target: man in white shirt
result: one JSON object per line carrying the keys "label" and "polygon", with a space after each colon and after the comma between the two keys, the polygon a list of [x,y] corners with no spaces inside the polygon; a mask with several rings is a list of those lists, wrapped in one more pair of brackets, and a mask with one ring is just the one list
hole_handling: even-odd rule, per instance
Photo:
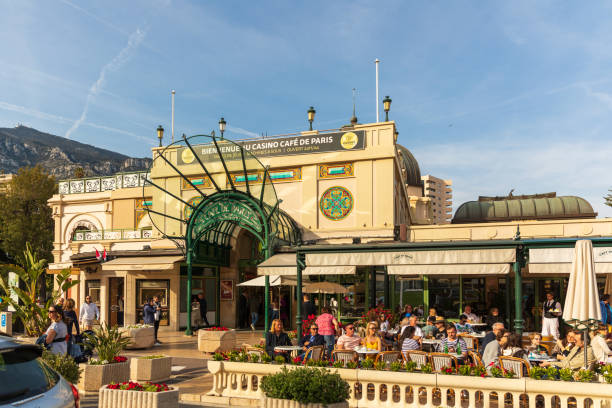
{"label": "man in white shirt", "polygon": [[552,336],[555,340],[559,339],[559,318],[562,314],[561,306],[559,302],[555,301],[554,296],[552,292],[548,292],[546,295],[547,299],[543,305],[542,336]]}
{"label": "man in white shirt", "polygon": [[85,330],[92,330],[94,320],[99,320],[99,310],[96,304],[91,301],[91,296],[87,295],[85,299],[85,303],[81,305],[79,316],[81,323],[85,328]]}
{"label": "man in white shirt", "polygon": [[467,317],[468,319],[468,323],[480,323],[480,319],[476,314],[472,313],[472,310],[470,305],[466,305],[464,309],[464,313]]}

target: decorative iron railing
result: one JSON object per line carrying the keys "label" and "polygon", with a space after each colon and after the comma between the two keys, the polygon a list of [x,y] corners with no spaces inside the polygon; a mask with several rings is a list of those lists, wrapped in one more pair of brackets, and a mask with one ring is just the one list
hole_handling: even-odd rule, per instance
{"label": "decorative iron railing", "polygon": [[72,241],[90,241],[113,240],[147,239],[152,238],[152,229],[115,229],[92,231],[77,231],[73,234]]}
{"label": "decorative iron railing", "polygon": [[96,192],[109,191],[125,188],[143,187],[145,180],[150,179],[150,173],[146,172],[132,172],[128,173],[119,173],[113,176],[80,178],[80,179],[61,180],[58,184],[58,190],[60,194],[76,194]]}

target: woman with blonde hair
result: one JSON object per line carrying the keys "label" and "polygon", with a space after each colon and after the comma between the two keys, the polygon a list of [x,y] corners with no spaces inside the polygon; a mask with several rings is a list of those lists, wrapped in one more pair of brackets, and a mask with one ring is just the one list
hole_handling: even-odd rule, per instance
{"label": "woman with blonde hair", "polygon": [[72,335],[72,326],[74,326],[76,330],[76,334],[79,335],[80,333],[78,318],[76,313],[74,309],[75,307],[75,303],[74,299],[70,298],[65,301],[64,320],[67,326],[67,331],[69,335]]}
{"label": "woman with blonde hair", "polygon": [[287,352],[276,352],[275,348],[279,346],[292,346],[291,341],[288,336],[283,330],[283,325],[281,319],[274,319],[271,324],[269,332],[266,333],[266,343],[265,348],[268,355],[273,358],[279,355],[284,357],[287,361]]}
{"label": "woman with blonde hair", "polygon": [[382,351],[382,343],[380,338],[377,334],[377,324],[374,322],[369,322],[366,328],[366,336],[362,340],[362,344],[366,349],[373,350]]}

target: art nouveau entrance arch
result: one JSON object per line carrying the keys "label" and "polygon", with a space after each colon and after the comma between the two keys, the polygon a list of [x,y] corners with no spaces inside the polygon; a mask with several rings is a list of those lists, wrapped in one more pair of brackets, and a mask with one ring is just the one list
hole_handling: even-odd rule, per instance
{"label": "art nouveau entrance arch", "polygon": [[[189,137],[183,135],[183,139],[154,152],[154,158],[150,170],[151,177],[146,182],[142,192],[145,199],[145,187],[154,187],[157,191],[147,209],[152,224],[160,233],[162,237],[172,239],[180,248],[184,249],[187,267],[187,320],[186,334],[191,334],[191,307],[192,265],[197,262],[222,262],[229,257],[232,237],[236,228],[242,228],[250,232],[259,242],[263,260],[271,256],[279,245],[298,245],[301,240],[301,233],[295,221],[279,208],[280,201],[277,196],[266,166],[240,144],[230,140],[207,135],[197,135]],[[269,294],[269,281],[266,276],[266,294]],[[264,308],[268,310],[269,299],[266,295]],[[268,314],[265,313],[265,327],[268,328]],[[177,188],[176,178],[184,188]]]}

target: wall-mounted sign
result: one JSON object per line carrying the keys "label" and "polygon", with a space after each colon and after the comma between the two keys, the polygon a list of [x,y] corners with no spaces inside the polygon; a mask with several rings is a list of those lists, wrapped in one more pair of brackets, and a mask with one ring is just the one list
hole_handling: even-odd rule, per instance
{"label": "wall-mounted sign", "polygon": [[[251,140],[237,143],[247,151],[258,157],[305,154],[352,150],[362,150],[365,146],[365,130],[357,131],[339,132],[315,135],[305,135],[280,138]],[[193,146],[196,153],[203,163],[219,161],[218,153],[213,143]],[[232,143],[224,143],[220,142],[219,147],[224,160],[241,160],[240,148]],[[178,164],[183,165],[195,163],[195,157],[189,148],[183,147],[178,149]]]}
{"label": "wall-mounted sign", "polygon": [[261,232],[262,228],[258,215],[249,207],[239,202],[227,201],[218,201],[207,205],[199,213],[195,222],[195,232],[203,231],[212,225],[224,221],[234,221],[239,225],[248,226],[257,232]]}
{"label": "wall-mounted sign", "polygon": [[234,281],[232,280],[220,280],[220,300],[229,300],[229,301],[233,300],[233,295],[234,291],[233,289],[234,285]]}

